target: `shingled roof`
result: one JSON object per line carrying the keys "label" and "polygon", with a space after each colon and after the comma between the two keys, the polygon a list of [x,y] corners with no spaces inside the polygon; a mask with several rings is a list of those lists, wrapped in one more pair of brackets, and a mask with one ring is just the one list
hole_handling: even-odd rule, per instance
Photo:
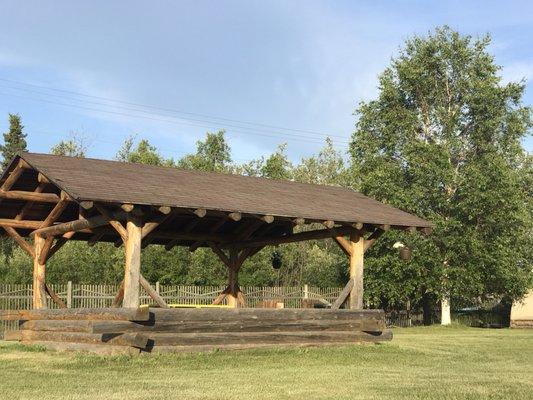
{"label": "shingled roof", "polygon": [[[431,223],[416,216],[375,200],[352,190],[345,188],[218,173],[182,170],[171,167],[163,167],[85,158],[77,158],[24,152],[20,157],[77,202],[90,201],[109,203],[124,203],[194,209],[199,208],[210,210],[306,219],[312,221],[330,221],[350,223],[384,224],[401,227],[432,227]],[[9,167],[2,176],[0,184],[8,177]],[[19,161],[16,157],[11,164],[11,168]],[[34,188],[21,188],[26,191]]]}

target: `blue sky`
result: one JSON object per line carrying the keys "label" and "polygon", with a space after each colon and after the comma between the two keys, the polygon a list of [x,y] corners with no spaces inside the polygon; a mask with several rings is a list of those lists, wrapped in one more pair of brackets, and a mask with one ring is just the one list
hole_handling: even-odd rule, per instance
{"label": "blue sky", "polygon": [[[0,132],[7,129],[7,112],[20,113],[26,126],[30,151],[47,152],[53,144],[75,132],[84,137],[91,157],[112,158],[126,137],[148,138],[165,156],[177,158],[194,150],[196,141],[208,131],[226,128],[235,161],[242,162],[273,152],[279,143],[288,142],[288,154],[294,160],[315,153],[322,147],[325,136],[329,135],[338,149],[345,151],[354,125],[353,111],[359,101],[373,98],[376,94],[377,75],[386,67],[404,41],[414,34],[423,34],[439,25],[447,24],[463,33],[476,36],[490,32],[493,37],[492,51],[506,81],[533,78],[533,2],[449,1],[238,1],[14,1],[0,0]],[[526,104],[533,104],[533,87],[529,82],[525,98]],[[532,137],[523,142],[529,151],[533,151]]]}

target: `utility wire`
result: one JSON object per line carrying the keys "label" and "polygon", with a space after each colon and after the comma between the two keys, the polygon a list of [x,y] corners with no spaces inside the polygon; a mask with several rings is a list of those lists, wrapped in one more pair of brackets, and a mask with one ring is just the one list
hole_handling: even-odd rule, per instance
{"label": "utility wire", "polygon": [[[336,137],[341,139],[345,139],[345,137],[340,135],[334,135],[316,131],[310,130],[291,128],[240,120],[221,117],[198,113],[188,112],[176,109],[160,107],[138,103],[130,102],[99,96],[90,95],[78,92],[55,88],[47,86],[39,85],[13,80],[2,78],[0,78],[0,81],[47,90],[66,94],[107,101],[107,102],[118,103],[127,105],[162,111],[207,118],[214,121],[209,121],[194,119],[192,120],[196,121],[216,123],[217,121],[216,120],[261,127],[266,128],[287,131],[298,132],[321,137]],[[14,88],[20,90],[25,90],[22,88]],[[181,117],[184,119],[191,119],[189,118]],[[146,111],[138,110],[144,112]],[[245,128],[241,126],[240,128]]]}

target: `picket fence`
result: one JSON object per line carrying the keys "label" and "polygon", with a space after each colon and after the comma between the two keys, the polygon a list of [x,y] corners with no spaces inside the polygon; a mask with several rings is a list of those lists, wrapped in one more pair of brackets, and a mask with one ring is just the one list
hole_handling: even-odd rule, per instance
{"label": "picket fence", "polygon": [[[288,287],[284,286],[270,287],[241,287],[246,299],[247,306],[254,307],[263,300],[278,300],[284,303],[285,308],[301,308],[303,299],[315,299],[330,303],[334,302],[342,289],[337,287],[323,288],[305,285],[300,287]],[[87,308],[110,307],[116,294],[119,289],[118,285],[97,284],[93,285],[68,283],[64,284],[52,284],[51,287],[66,304],[70,308]],[[226,286],[163,285],[156,281],[155,288],[168,304],[211,304]],[[0,284],[0,310],[32,309],[32,285],[14,284]],[[0,338],[5,330],[13,330],[18,329],[18,321],[0,321]],[[141,291],[141,304],[153,304],[152,300],[142,288]],[[49,298],[48,303],[49,308],[59,307]]]}

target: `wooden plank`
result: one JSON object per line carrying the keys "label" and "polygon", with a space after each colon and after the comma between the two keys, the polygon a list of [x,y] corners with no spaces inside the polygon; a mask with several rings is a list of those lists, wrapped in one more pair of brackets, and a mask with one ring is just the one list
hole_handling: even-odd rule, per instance
{"label": "wooden plank", "polygon": [[84,352],[101,355],[136,355],[140,353],[140,349],[134,347],[102,344],[81,343],[69,342],[32,341],[26,341],[22,343],[40,346],[50,350],[59,351],[69,351]]}
{"label": "wooden plank", "polygon": [[331,308],[334,310],[340,309],[340,308],[352,291],[354,284],[354,279],[350,278],[338,297],[333,304]]}
{"label": "wooden plank", "polygon": [[139,307],[140,303],[139,293],[140,289],[141,246],[142,230],[142,222],[136,216],[128,215],[127,226],[127,231],[125,245],[125,264],[124,287],[123,307],[135,308]]}
{"label": "wooden plank", "polygon": [[344,343],[377,342],[391,340],[392,336],[391,332],[387,331],[376,333],[370,333],[359,331],[302,331],[300,332],[233,332],[211,333],[147,333],[148,338],[155,348],[159,346],[175,346],[208,345],[249,344],[267,344],[312,343],[320,344],[327,343]]}
{"label": "wooden plank", "polygon": [[148,339],[146,335],[138,332],[126,333],[100,333],[96,334],[92,333],[76,332],[39,331],[27,330],[20,330],[21,341],[41,341],[64,342],[69,342],[95,344],[112,345],[137,347],[138,348],[145,348],[148,343]]}
{"label": "wooden plank", "polygon": [[163,309],[153,308],[149,310],[153,316],[154,321],[159,322],[213,321],[240,321],[242,322],[260,320],[283,320],[292,321],[316,319],[329,320],[337,320],[373,318],[384,319],[385,317],[383,310],[356,310],[342,309],[338,310],[324,309],[259,309],[261,308],[215,309],[208,308],[202,309]]}
{"label": "wooden plank", "polygon": [[0,320],[115,320],[138,321],[147,321],[149,318],[149,309],[146,307],[138,308],[89,308],[55,309],[25,310],[0,310]]}
{"label": "wooden plank", "polygon": [[[116,332],[114,331],[102,332],[94,332],[93,327],[93,321],[87,320],[28,320],[19,322],[19,329],[23,330],[44,331],[69,332],[99,333],[119,333],[123,331]],[[130,323],[130,321],[115,321],[119,323],[122,322]],[[102,321],[105,323],[108,321]]]}
{"label": "wooden plank", "polygon": [[[89,332],[96,333],[147,332],[185,333],[234,332],[258,332],[273,331],[277,332],[288,331],[367,331],[374,332],[381,331],[386,328],[384,319],[372,318],[364,318],[360,319],[336,319],[298,320],[266,319],[227,321],[194,321],[160,322],[151,320],[144,322],[114,321],[90,321]],[[41,330],[52,330],[45,324]],[[82,329],[81,327],[75,326],[71,329]],[[51,322],[64,322],[62,321],[47,321]]]}

